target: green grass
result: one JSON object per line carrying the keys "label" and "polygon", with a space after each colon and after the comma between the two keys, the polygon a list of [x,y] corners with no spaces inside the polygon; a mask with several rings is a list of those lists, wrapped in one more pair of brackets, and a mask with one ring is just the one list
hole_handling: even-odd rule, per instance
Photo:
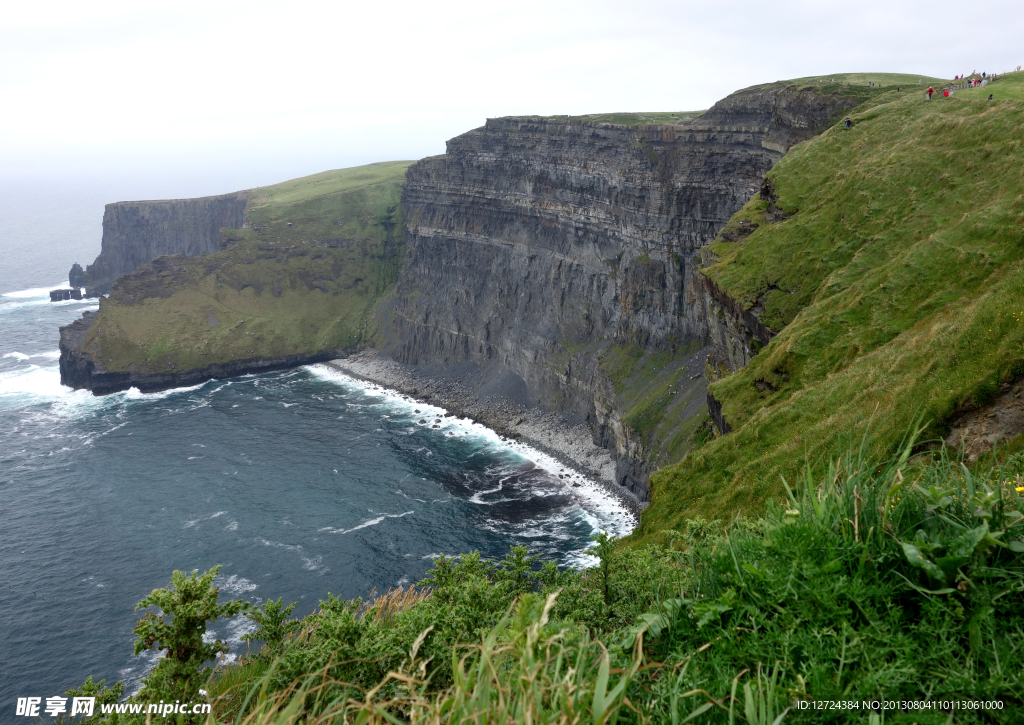
{"label": "green grass", "polygon": [[822,84],[835,82],[845,84],[866,86],[870,83],[876,86],[881,85],[882,87],[895,86],[901,87],[915,85],[920,81],[925,89],[929,84],[942,83],[944,79],[923,75],[892,73],[841,73],[839,74],[827,74],[796,79],[786,82],[792,84]]}
{"label": "green grass", "polygon": [[230,362],[332,350],[351,346],[363,339],[367,319],[377,301],[396,279],[404,252],[402,234],[404,215],[398,202],[405,171],[411,162],[390,162],[323,173],[251,191],[246,210],[247,229],[222,231],[226,245],[222,251],[201,257],[162,258],[117,281],[110,298],[102,301],[99,315],[88,335],[85,347],[110,371],[134,370],[139,373],[179,372]]}
{"label": "green grass", "polygon": [[581,115],[577,116],[561,115],[542,117],[551,120],[564,120],[581,121],[591,123],[607,123],[615,125],[637,126],[656,125],[679,125],[687,123],[700,116],[704,111],[659,112],[621,112]]}
{"label": "green grass", "polygon": [[611,345],[599,353],[600,367],[609,377],[615,386],[621,417],[631,441],[642,445],[648,467],[654,469],[679,461],[693,446],[706,418],[699,410],[704,398],[703,386],[693,384],[686,355],[695,353],[701,343],[693,342],[686,345],[680,341],[673,352],[665,350],[646,350],[638,345]]}
{"label": "green grass", "polygon": [[716,241],[710,248],[720,261],[704,270],[722,289],[749,307],[763,297],[762,321],[780,334],[743,369],[710,385],[734,431],[652,477],[653,502],[643,515],[637,539],[677,526],[696,514],[707,517],[757,512],[783,492],[780,476],[791,476],[806,463],[828,455],[875,420],[874,451],[879,456],[894,448],[913,416],[923,413],[936,434],[956,408],[984,389],[1023,371],[1024,345],[1024,140],[1019,129],[1024,110],[1024,74],[1012,74],[982,89],[927,101],[921,93],[883,91],[851,114],[855,124],[850,131],[838,126],[792,150],[770,173],[781,211],[793,215],[770,225],[762,217],[767,203],[756,197],[734,218],[755,221],[756,231],[738,241]]}

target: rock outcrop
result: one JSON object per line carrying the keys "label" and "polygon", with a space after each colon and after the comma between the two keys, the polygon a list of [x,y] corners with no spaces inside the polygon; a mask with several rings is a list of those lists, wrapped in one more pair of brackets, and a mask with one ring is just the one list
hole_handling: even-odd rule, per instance
{"label": "rock outcrop", "polygon": [[84,270],[79,263],[74,263],[69,273],[69,285],[73,288],[79,288],[86,287],[87,284]]}
{"label": "rock outcrop", "polygon": [[106,293],[115,279],[161,256],[179,254],[189,256],[198,256],[218,251],[221,247],[220,230],[224,228],[241,229],[248,196],[247,191],[193,199],[120,202],[105,205],[101,253],[83,272],[76,262],[68,277],[82,280],[90,293]]}
{"label": "rock outcrop", "polygon": [[61,289],[51,290],[49,294],[51,302],[55,302],[74,299],[75,300],[79,300],[83,299],[82,289],[78,288],[71,289]]}
{"label": "rock outcrop", "polygon": [[699,274],[703,305],[707,313],[708,329],[714,349],[713,364],[717,361],[725,365],[725,372],[732,372],[746,366],[754,354],[769,343],[776,333],[759,321],[759,314],[763,308],[763,300],[759,300],[749,308],[720,289],[713,280],[703,274]]}

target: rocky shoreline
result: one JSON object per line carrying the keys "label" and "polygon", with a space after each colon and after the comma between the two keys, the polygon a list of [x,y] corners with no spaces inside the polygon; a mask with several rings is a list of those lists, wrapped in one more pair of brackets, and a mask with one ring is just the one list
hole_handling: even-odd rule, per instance
{"label": "rocky shoreline", "polygon": [[416,368],[395,361],[372,349],[363,349],[346,357],[330,360],[325,364],[354,378],[388,387],[427,403],[440,406],[461,417],[467,417],[488,427],[503,436],[523,442],[597,482],[636,515],[646,506],[627,489],[615,483],[616,462],[612,452],[595,444],[590,426],[558,414],[546,412],[535,406],[528,406],[503,396],[488,396],[484,398],[463,381],[465,376],[447,375]]}

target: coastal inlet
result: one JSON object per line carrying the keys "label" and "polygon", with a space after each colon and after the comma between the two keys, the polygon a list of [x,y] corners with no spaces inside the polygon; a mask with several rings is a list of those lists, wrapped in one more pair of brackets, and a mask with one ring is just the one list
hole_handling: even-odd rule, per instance
{"label": "coastal inlet", "polygon": [[[223,564],[221,586],[224,595],[261,601],[271,597],[300,602],[295,614],[306,614],[329,593],[348,598],[418,581],[432,565],[433,556],[479,550],[487,557],[503,557],[514,543],[568,567],[587,563],[591,535],[601,529],[624,535],[635,525],[633,516],[601,487],[540,453],[502,438],[481,425],[317,365],[146,395],[131,390],[101,397],[60,387],[53,331],[96,303],[92,300],[49,303],[47,287],[0,297],[0,310],[11,333],[0,352],[0,514],[0,549],[8,576],[0,600],[7,617],[0,670],[5,692],[63,691],[93,676],[134,686],[151,663],[130,656],[136,603],[156,587],[165,586],[173,569],[192,570]],[[222,622],[218,632],[239,652],[242,631]]]}

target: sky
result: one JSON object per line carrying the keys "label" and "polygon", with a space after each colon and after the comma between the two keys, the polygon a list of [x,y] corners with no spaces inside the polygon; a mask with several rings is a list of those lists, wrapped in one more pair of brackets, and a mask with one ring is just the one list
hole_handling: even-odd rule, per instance
{"label": "sky", "polygon": [[773,80],[851,71],[892,71],[946,77],[976,69],[999,73],[1024,62],[1024,17],[1017,0],[994,0],[976,12],[960,1],[806,2],[799,0],[708,2],[628,0],[477,2],[336,1],[308,2],[113,0],[57,2],[7,4],[0,24],[0,175],[6,178],[159,175],[216,179],[225,191],[275,182],[331,168],[444,153],[445,140],[502,115],[702,109],[739,88]]}

